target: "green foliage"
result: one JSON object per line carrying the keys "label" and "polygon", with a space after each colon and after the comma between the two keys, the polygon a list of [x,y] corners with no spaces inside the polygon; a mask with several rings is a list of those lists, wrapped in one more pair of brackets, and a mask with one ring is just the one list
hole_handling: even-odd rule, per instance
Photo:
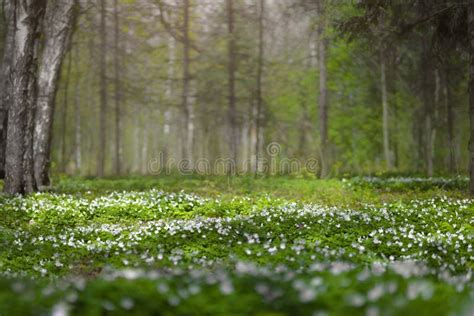
{"label": "green foliage", "polygon": [[[306,315],[316,311],[337,315],[377,313],[388,314],[468,314],[472,311],[473,277],[474,203],[452,189],[464,186],[463,179],[435,179],[379,178],[323,181],[288,178],[169,178],[87,180],[62,178],[55,189],[63,193],[43,193],[22,197],[0,197],[0,274],[0,314],[45,314],[67,312],[74,315],[122,314],[199,315],[231,314],[236,315]],[[187,191],[167,192],[159,190],[167,187],[172,191],[181,188]],[[434,192],[440,193],[440,198],[426,198]],[[113,191],[127,187],[141,191]],[[191,193],[197,188],[201,194]],[[385,193],[383,186],[391,187]]]}
{"label": "green foliage", "polygon": [[383,191],[407,192],[412,191],[426,191],[435,189],[454,190],[467,190],[469,182],[468,177],[442,178],[424,178],[402,177],[389,177],[385,178],[377,177],[357,177],[352,179],[348,183],[351,185],[362,187],[369,189],[375,189]]}

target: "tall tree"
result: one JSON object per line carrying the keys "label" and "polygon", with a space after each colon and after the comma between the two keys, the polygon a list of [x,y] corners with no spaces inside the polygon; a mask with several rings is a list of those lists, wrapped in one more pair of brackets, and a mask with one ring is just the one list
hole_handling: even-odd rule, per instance
{"label": "tall tree", "polygon": [[190,55],[190,0],[183,0],[183,42],[182,40],[183,48],[183,75],[182,98],[182,106],[184,123],[183,158],[193,162],[194,132],[194,110],[190,95],[191,89],[191,85],[190,64],[191,60]]}
{"label": "tall tree", "polygon": [[36,58],[35,54],[38,36],[37,34],[45,8],[46,1],[33,0],[13,1],[13,8],[15,17],[14,26],[15,31],[12,58],[12,70],[11,77],[12,97],[8,112],[7,142],[6,146],[5,181],[4,189],[7,194],[28,193],[35,189],[34,185],[31,181],[32,177],[32,148],[28,148],[32,143],[33,128],[32,119],[35,107],[34,92],[36,84],[35,62]]}
{"label": "tall tree", "polygon": [[234,0],[226,0],[227,19],[228,35],[228,58],[227,62],[228,80],[228,118],[230,129],[230,140],[229,145],[231,157],[236,165],[238,151],[238,137],[236,101],[236,94],[235,90],[236,80],[236,65],[237,49],[236,40],[235,23]]}
{"label": "tall tree", "polygon": [[121,109],[122,101],[121,70],[121,62],[120,58],[121,54],[120,47],[120,25],[118,4],[118,0],[114,0],[113,6],[114,26],[114,86],[115,92],[114,96],[115,108],[115,173],[120,176],[122,169],[122,145],[121,136],[122,130]]}
{"label": "tall tree", "polygon": [[386,64],[385,55],[383,49],[381,49],[380,58],[380,68],[382,100],[383,116],[382,124],[383,130],[383,139],[384,155],[387,169],[391,170],[393,167],[390,150],[389,135],[389,109],[388,98],[386,68]]}
{"label": "tall tree", "polygon": [[44,47],[41,58],[39,70],[37,106],[35,118],[34,143],[33,149],[34,161],[34,173],[37,186],[40,188],[50,185],[49,172],[52,131],[52,127],[55,104],[55,99],[61,66],[63,60],[72,35],[74,22],[76,1],[48,1],[43,28],[44,36]]}
{"label": "tall tree", "polygon": [[[183,23],[179,30],[174,29],[172,21],[173,17],[173,10],[166,7],[174,6],[174,2],[171,4],[167,4],[162,0],[158,0],[159,14],[161,23],[170,36],[168,70],[169,74],[173,74],[174,65],[175,45],[176,41],[182,43],[183,47],[182,80],[181,103],[181,111],[182,115],[180,125],[182,128],[180,129],[181,151],[182,158],[192,162],[194,149],[195,137],[195,122],[194,95],[191,71],[191,51],[194,50],[199,52],[199,50],[193,42],[190,35],[191,31],[191,0],[184,0],[182,3],[182,15]],[[167,90],[166,94],[168,99],[172,96],[171,89],[172,78],[169,77],[167,83]],[[165,117],[165,121],[168,121],[171,116],[171,112],[166,110]],[[165,134],[169,134],[169,128],[165,128]]]}
{"label": "tall tree", "polygon": [[421,39],[422,43],[422,50],[420,63],[422,68],[421,70],[422,74],[421,83],[421,97],[424,109],[423,114],[424,119],[423,142],[426,172],[428,176],[433,176],[433,150],[432,146],[433,128],[433,119],[434,97],[433,91],[434,91],[433,79],[434,73],[433,66],[433,58],[429,46],[428,40],[426,37]]}
{"label": "tall tree", "polygon": [[467,5],[468,5],[468,32],[469,46],[470,58],[469,81],[469,106],[470,128],[469,158],[470,164],[470,193],[474,196],[474,2],[470,1]]}
{"label": "tall tree", "polygon": [[327,49],[329,42],[326,33],[327,20],[324,1],[317,1],[318,25],[317,33],[318,37],[319,53],[319,62],[318,60],[319,68],[319,125],[320,147],[321,167],[320,176],[323,178],[328,177],[330,169],[329,162],[329,157],[328,119],[328,98],[327,75]]}
{"label": "tall tree", "polygon": [[0,178],[3,179],[5,175],[5,161],[6,143],[7,129],[8,107],[11,95],[11,85],[10,77],[13,53],[14,35],[15,30],[14,27],[14,20],[12,15],[13,11],[12,4],[11,2],[5,2],[4,9],[4,13],[6,29],[3,51],[3,56],[0,71]]}
{"label": "tall tree", "polygon": [[265,28],[264,30],[265,10],[266,0],[259,0],[258,35],[258,48],[257,71],[256,96],[256,108],[254,111],[254,122],[255,130],[252,134],[254,139],[252,142],[255,155],[254,168],[253,172],[257,175],[259,167],[258,164],[262,150],[263,142],[263,137],[264,107],[262,87],[263,83],[265,50],[264,36]]}
{"label": "tall tree", "polygon": [[163,130],[164,140],[163,149],[164,161],[168,160],[170,153],[170,140],[172,120],[172,114],[171,105],[173,101],[174,95],[174,87],[173,83],[175,75],[176,43],[175,38],[170,35],[168,39],[168,67],[166,85],[166,89],[165,93],[168,104],[166,111],[165,109],[164,118]]}
{"label": "tall tree", "polygon": [[[82,163],[82,155],[81,151],[82,147],[81,124],[81,112],[80,108],[81,100],[81,76],[77,73],[76,75],[74,90],[75,95],[74,100],[74,161],[75,169],[76,173],[81,171]],[[78,73],[80,67],[80,62],[79,45],[76,46],[75,68]]]}
{"label": "tall tree", "polygon": [[63,104],[61,116],[62,127],[61,150],[61,158],[60,171],[64,173],[66,170],[69,156],[67,152],[67,137],[66,137],[68,129],[68,122],[67,122],[69,106],[69,88],[71,79],[72,63],[72,55],[70,52],[68,56],[64,85]]}
{"label": "tall tree", "polygon": [[454,173],[457,169],[456,158],[456,142],[454,134],[455,115],[454,106],[452,98],[452,93],[450,85],[450,74],[449,67],[445,64],[444,71],[444,75],[442,78],[443,94],[444,104],[446,112],[447,136],[447,144],[449,152],[448,163],[448,169],[450,173]]}
{"label": "tall tree", "polygon": [[104,176],[105,168],[107,137],[107,126],[106,121],[108,97],[107,87],[106,60],[107,45],[106,12],[106,0],[100,0],[100,22],[99,31],[100,41],[99,64],[99,77],[100,83],[99,91],[100,97],[99,120],[99,142],[97,168],[97,176],[101,177]]}
{"label": "tall tree", "polygon": [[383,116],[382,120],[383,138],[384,157],[385,159],[387,169],[390,170],[393,168],[393,163],[391,155],[390,146],[389,112],[388,92],[387,83],[387,66],[386,49],[385,44],[386,40],[383,35],[385,34],[385,23],[384,14],[382,13],[380,20],[380,24],[379,31],[381,35],[379,47],[380,53],[380,78],[382,101]]}

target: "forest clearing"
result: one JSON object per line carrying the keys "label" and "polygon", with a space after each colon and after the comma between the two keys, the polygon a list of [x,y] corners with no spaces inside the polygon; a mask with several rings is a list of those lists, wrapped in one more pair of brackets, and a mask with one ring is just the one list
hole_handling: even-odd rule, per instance
{"label": "forest clearing", "polygon": [[[458,191],[466,188],[468,179],[366,179],[326,180],[279,178],[275,179],[227,178],[169,178],[159,179],[86,180],[66,179],[58,182],[58,193],[41,193],[22,198],[0,198],[2,222],[1,230],[3,250],[0,256],[0,266],[3,276],[0,297],[0,310],[11,315],[36,314],[51,311],[55,315],[72,314],[76,315],[110,313],[114,314],[213,315],[288,314],[313,315],[392,315],[420,313],[434,315],[469,315],[473,309],[474,284],[472,278],[474,255],[473,248],[474,202]],[[273,187],[281,188],[271,195],[267,193]]]}
{"label": "forest clearing", "polygon": [[0,316],[45,315],[176,315],[259,316],[388,315],[473,316],[474,308],[474,0],[2,0],[0,12]]}

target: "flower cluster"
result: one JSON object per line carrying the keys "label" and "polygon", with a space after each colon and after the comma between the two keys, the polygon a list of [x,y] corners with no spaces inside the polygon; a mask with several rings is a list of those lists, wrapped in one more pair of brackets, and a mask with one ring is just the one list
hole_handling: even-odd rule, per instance
{"label": "flower cluster", "polygon": [[[116,296],[104,298],[101,308],[105,310],[131,310],[139,307],[139,300],[156,296],[150,309],[181,308],[182,313],[204,302],[212,304],[212,296],[230,302],[232,297],[242,297],[251,305],[225,311],[246,314],[251,306],[265,306],[272,310],[289,311],[296,308],[305,314],[309,311],[345,313],[351,311],[378,314],[387,306],[396,306],[401,312],[407,308],[429,308],[419,302],[435,303],[447,296],[459,305],[445,305],[443,311],[458,311],[462,308],[474,308],[467,303],[474,293],[472,273],[474,258],[474,200],[443,197],[349,208],[280,201],[265,197],[257,200],[253,198],[213,199],[182,193],[168,193],[153,190],[146,192],[125,192],[96,197],[91,195],[39,194],[24,198],[3,198],[0,202],[3,214],[16,213],[0,227],[0,273],[8,285],[4,293],[39,291],[52,311],[80,311],[84,303],[77,303],[81,297],[89,297],[109,288],[123,287]],[[131,288],[148,289],[143,297],[125,293]],[[54,287],[37,281],[54,278]],[[37,280],[33,285],[23,281],[25,277]],[[33,295],[29,305],[34,306]]]}

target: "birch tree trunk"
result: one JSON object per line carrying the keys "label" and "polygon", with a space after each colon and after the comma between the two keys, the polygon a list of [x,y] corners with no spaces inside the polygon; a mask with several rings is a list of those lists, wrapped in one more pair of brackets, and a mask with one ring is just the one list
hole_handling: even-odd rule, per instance
{"label": "birch tree trunk", "polygon": [[68,46],[73,29],[75,1],[49,1],[47,6],[44,26],[44,33],[45,41],[40,64],[38,80],[38,96],[36,101],[37,105],[35,120],[34,141],[33,156],[34,154],[34,172],[36,184],[40,189],[51,184],[48,175],[50,162],[51,134],[55,104],[55,98],[61,66],[65,54]]}
{"label": "birch tree trunk", "polygon": [[31,0],[13,2],[13,7],[15,18],[14,24],[15,30],[12,57],[12,71],[11,75],[12,85],[12,96],[8,113],[7,142],[6,147],[5,180],[4,189],[7,194],[28,193],[35,188],[31,180],[32,148],[27,148],[32,145],[32,122],[34,110],[34,88],[36,84],[35,61],[35,48],[37,37],[37,31],[40,24],[46,3],[45,1]]}

